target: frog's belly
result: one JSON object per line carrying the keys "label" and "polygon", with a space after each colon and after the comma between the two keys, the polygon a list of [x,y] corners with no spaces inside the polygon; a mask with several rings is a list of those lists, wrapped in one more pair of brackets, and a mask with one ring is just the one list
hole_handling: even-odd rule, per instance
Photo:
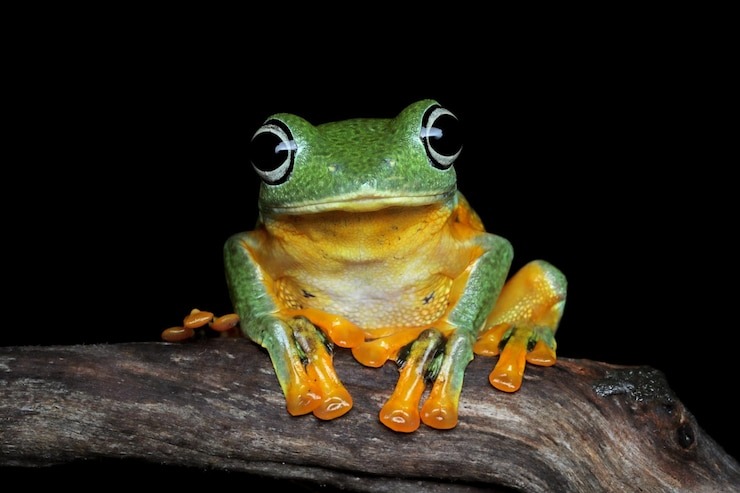
{"label": "frog's belly", "polygon": [[450,293],[453,279],[441,274],[434,274],[422,279],[414,278],[410,280],[398,276],[372,274],[355,276],[350,279],[344,277],[304,280],[288,277],[279,278],[275,283],[275,293],[280,303],[287,308],[292,309],[312,308],[343,317],[364,329],[418,327],[434,324],[446,313],[450,299]]}

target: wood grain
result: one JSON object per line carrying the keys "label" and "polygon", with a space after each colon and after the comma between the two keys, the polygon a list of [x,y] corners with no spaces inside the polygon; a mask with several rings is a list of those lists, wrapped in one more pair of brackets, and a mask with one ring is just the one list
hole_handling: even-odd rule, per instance
{"label": "wood grain", "polygon": [[0,466],[30,468],[93,458],[128,458],[149,463],[241,472],[350,491],[523,491],[530,492],[661,491],[740,491],[740,465],[707,435],[666,384],[663,374],[649,367],[624,367],[586,360],[560,359],[553,368],[528,367],[522,390],[511,395],[492,389],[487,379],[495,359],[478,357],[469,366],[460,403],[460,423],[454,430],[438,431],[423,426],[412,434],[397,434],[378,422],[378,412],[394,387],[399,372],[393,363],[376,370],[357,364],[345,349],[335,354],[335,368],[354,398],[354,408],[342,418],[325,422],[309,416],[290,417],[266,352],[246,339],[212,339],[182,344],[150,343],[0,348]]}

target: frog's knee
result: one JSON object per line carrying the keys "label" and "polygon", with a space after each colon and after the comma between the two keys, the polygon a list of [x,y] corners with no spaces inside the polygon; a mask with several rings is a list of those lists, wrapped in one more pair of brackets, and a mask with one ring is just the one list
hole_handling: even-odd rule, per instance
{"label": "frog's knee", "polygon": [[565,276],[551,264],[542,260],[535,260],[525,265],[507,281],[486,323],[487,328],[508,324],[515,327],[526,326],[530,327],[541,326],[549,327],[554,333],[558,325],[564,309],[567,289],[567,282]]}
{"label": "frog's knee", "polygon": [[534,289],[543,292],[547,292],[548,297],[552,299],[565,299],[567,291],[567,280],[565,276],[559,269],[549,262],[540,259],[531,261],[523,266],[512,278],[512,281],[516,276],[528,278]]}

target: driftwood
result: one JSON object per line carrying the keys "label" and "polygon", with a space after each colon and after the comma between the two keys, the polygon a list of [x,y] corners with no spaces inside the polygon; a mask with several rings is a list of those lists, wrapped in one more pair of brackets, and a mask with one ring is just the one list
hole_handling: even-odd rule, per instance
{"label": "driftwood", "polygon": [[707,435],[668,387],[661,373],[648,367],[623,367],[585,360],[560,359],[553,368],[528,367],[523,388],[513,395],[494,390],[486,379],[495,360],[478,356],[469,366],[460,403],[460,424],[448,432],[423,427],[411,434],[396,434],[380,424],[376,415],[398,379],[395,364],[372,370],[356,363],[345,349],[335,354],[335,367],[354,399],[354,407],[346,416],[325,423],[311,416],[289,417],[267,354],[250,341],[239,339],[213,339],[181,344],[139,343],[104,345],[0,348],[0,466],[34,468],[92,458],[127,458],[158,464],[231,471],[300,482],[304,485],[353,491],[515,491],[538,492],[661,491],[740,491],[740,465]]}

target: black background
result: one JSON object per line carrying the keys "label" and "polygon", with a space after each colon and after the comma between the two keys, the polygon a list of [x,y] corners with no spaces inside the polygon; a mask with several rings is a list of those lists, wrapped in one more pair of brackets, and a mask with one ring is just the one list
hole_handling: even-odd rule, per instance
{"label": "black background", "polygon": [[4,195],[6,318],[0,344],[81,344],[158,340],[161,330],[177,323],[193,306],[221,313],[230,311],[220,255],[227,236],[251,228],[256,220],[258,184],[248,160],[248,142],[255,129],[271,113],[288,110],[316,123],[354,117],[390,117],[417,99],[434,98],[457,115],[465,127],[464,151],[456,166],[459,185],[490,231],[510,239],[515,249],[514,269],[537,257],[557,265],[569,278],[569,297],[558,335],[559,356],[654,367],[664,372],[672,389],[714,439],[737,458],[736,423],[729,411],[737,386],[736,190],[731,163],[720,150],[730,144],[728,131],[714,123],[725,102],[716,75],[686,48],[632,48],[607,43],[594,48],[582,40],[554,49],[545,43],[507,55],[505,49],[458,56],[409,52],[400,69],[377,47],[353,53],[351,66],[341,54],[304,54],[298,47],[257,60],[253,54],[215,42],[182,46],[171,40],[146,46],[114,43],[97,50],[86,43],[60,50],[50,46],[19,79],[17,98],[22,107],[12,133],[23,152],[12,159],[16,174],[5,181],[10,193]]}

